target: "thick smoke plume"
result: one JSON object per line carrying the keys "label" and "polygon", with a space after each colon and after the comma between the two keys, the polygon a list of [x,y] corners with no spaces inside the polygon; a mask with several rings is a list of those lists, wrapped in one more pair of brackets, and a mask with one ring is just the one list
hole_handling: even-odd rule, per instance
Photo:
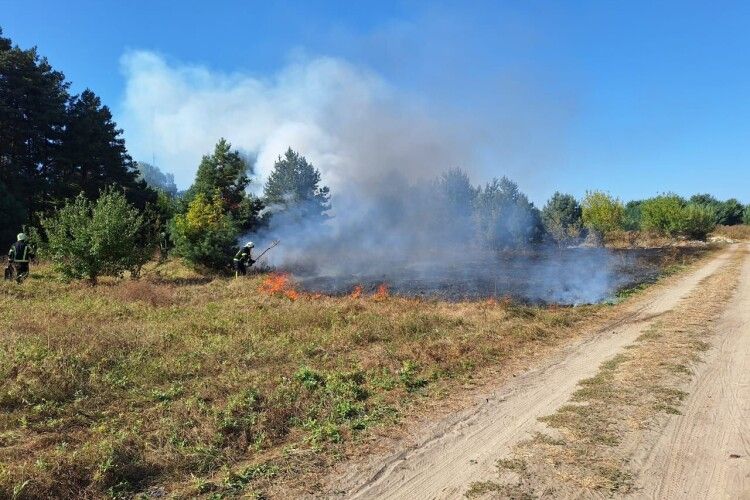
{"label": "thick smoke plume", "polygon": [[[173,173],[178,184],[185,188],[192,180],[201,155],[211,150],[218,137],[225,137],[236,147],[257,158],[255,191],[259,191],[276,158],[291,146],[317,167],[333,193],[331,219],[322,226],[303,223],[272,206],[270,227],[260,235],[251,235],[261,246],[276,237],[283,243],[269,255],[270,264],[292,270],[306,283],[339,291],[354,282],[378,280],[401,283],[400,290],[456,290],[459,297],[509,293],[508,283],[527,278],[524,285],[510,290],[532,300],[575,302],[601,300],[617,282],[607,252],[592,253],[590,263],[580,253],[575,263],[550,253],[546,258],[501,260],[495,251],[481,246],[470,214],[447,210],[451,205],[439,196],[436,181],[448,168],[482,164],[499,132],[482,120],[468,121],[435,106],[428,107],[415,96],[402,95],[375,74],[335,58],[319,58],[293,63],[268,80],[241,74],[221,74],[202,67],[170,64],[158,55],[148,52],[131,52],[121,60],[127,83],[122,121],[132,153],[148,159],[156,151],[156,164]],[[494,151],[494,161],[502,165],[501,151]],[[517,225],[531,223],[521,219],[508,222]]]}

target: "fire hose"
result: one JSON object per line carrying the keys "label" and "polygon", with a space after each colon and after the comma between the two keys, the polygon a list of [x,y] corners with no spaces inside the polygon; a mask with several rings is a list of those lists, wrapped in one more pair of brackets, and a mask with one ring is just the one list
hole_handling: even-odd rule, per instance
{"label": "fire hose", "polygon": [[259,261],[262,256],[270,250],[276,246],[280,243],[280,240],[274,240],[271,245],[267,248],[260,254],[258,256],[255,260],[255,262]]}

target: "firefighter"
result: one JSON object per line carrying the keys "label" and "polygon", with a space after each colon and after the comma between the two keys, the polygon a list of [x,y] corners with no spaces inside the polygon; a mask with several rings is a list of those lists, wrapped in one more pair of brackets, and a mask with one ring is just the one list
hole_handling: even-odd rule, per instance
{"label": "firefighter", "polygon": [[11,247],[8,253],[9,262],[14,270],[17,282],[21,282],[29,275],[29,262],[34,256],[33,248],[27,243],[27,236],[23,233],[19,233],[17,236],[17,241]]}
{"label": "firefighter", "polygon": [[252,250],[254,247],[254,242],[249,241],[238,251],[233,260],[236,273],[235,276],[238,276],[239,274],[246,275],[248,268],[256,262],[252,258]]}
{"label": "firefighter", "polygon": [[159,256],[160,262],[165,261],[168,255],[169,247],[169,239],[168,235],[166,231],[162,231],[159,235]]}

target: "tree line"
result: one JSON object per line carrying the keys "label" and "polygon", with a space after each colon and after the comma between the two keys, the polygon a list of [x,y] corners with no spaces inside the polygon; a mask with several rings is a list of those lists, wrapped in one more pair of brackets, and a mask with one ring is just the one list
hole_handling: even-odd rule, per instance
{"label": "tree line", "polygon": [[231,258],[238,235],[256,230],[268,221],[262,214],[266,205],[294,213],[299,217],[322,220],[330,207],[328,189],[320,185],[320,172],[290,148],[278,161],[261,197],[250,195],[252,163],[222,138],[212,152],[202,158],[194,184],[184,193],[178,193],[173,177],[146,163],[133,161],[108,107],[89,88],[74,96],[69,92],[70,82],[33,48],[23,49],[4,37],[0,28],[0,222],[0,241],[11,242],[20,228],[58,264],[66,276],[95,280],[99,274],[119,275],[128,270],[135,274],[159,245],[173,247],[173,252],[195,263],[220,268]]}
{"label": "tree line", "polygon": [[[0,34],[0,240],[10,242],[22,226],[67,277],[95,279],[100,275],[138,274],[142,265],[154,256],[158,247],[195,264],[217,269],[228,266],[240,236],[266,228],[271,216],[288,224],[323,227],[331,207],[331,190],[322,185],[320,172],[303,156],[289,148],[277,161],[259,196],[253,195],[253,159],[234,149],[226,139],[220,139],[211,152],[202,157],[193,185],[180,194],[172,176],[147,163],[134,161],[128,153],[125,142],[109,110],[90,89],[74,96],[69,93],[70,83],[33,49],[20,49]],[[481,186],[472,185],[467,173],[455,167],[421,188],[428,220],[419,221],[420,229],[449,242],[459,234],[470,239],[470,243],[495,250],[516,249],[543,243],[572,244],[591,236],[598,240],[611,231],[640,230],[671,236],[703,239],[718,224],[750,223],[750,209],[735,199],[721,201],[705,193],[687,199],[671,194],[625,203],[601,191],[588,192],[581,201],[568,194],[557,193],[539,210],[511,179],[498,177]]]}

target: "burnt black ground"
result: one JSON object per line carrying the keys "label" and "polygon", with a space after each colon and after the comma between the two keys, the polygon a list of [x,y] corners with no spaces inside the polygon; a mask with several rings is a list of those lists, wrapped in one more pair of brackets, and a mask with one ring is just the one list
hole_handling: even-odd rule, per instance
{"label": "burnt black ground", "polygon": [[620,290],[653,280],[660,274],[664,262],[677,262],[703,250],[690,247],[612,250],[600,248],[543,249],[522,253],[497,253],[479,258],[475,256],[434,262],[378,262],[377,269],[388,269],[377,273],[354,273],[346,274],[298,272],[293,273],[298,284],[304,290],[336,295],[351,293],[357,285],[362,285],[364,293],[372,293],[383,283],[388,285],[390,293],[404,296],[430,298],[453,301],[508,297],[522,303],[571,305],[602,302],[612,299]]}

